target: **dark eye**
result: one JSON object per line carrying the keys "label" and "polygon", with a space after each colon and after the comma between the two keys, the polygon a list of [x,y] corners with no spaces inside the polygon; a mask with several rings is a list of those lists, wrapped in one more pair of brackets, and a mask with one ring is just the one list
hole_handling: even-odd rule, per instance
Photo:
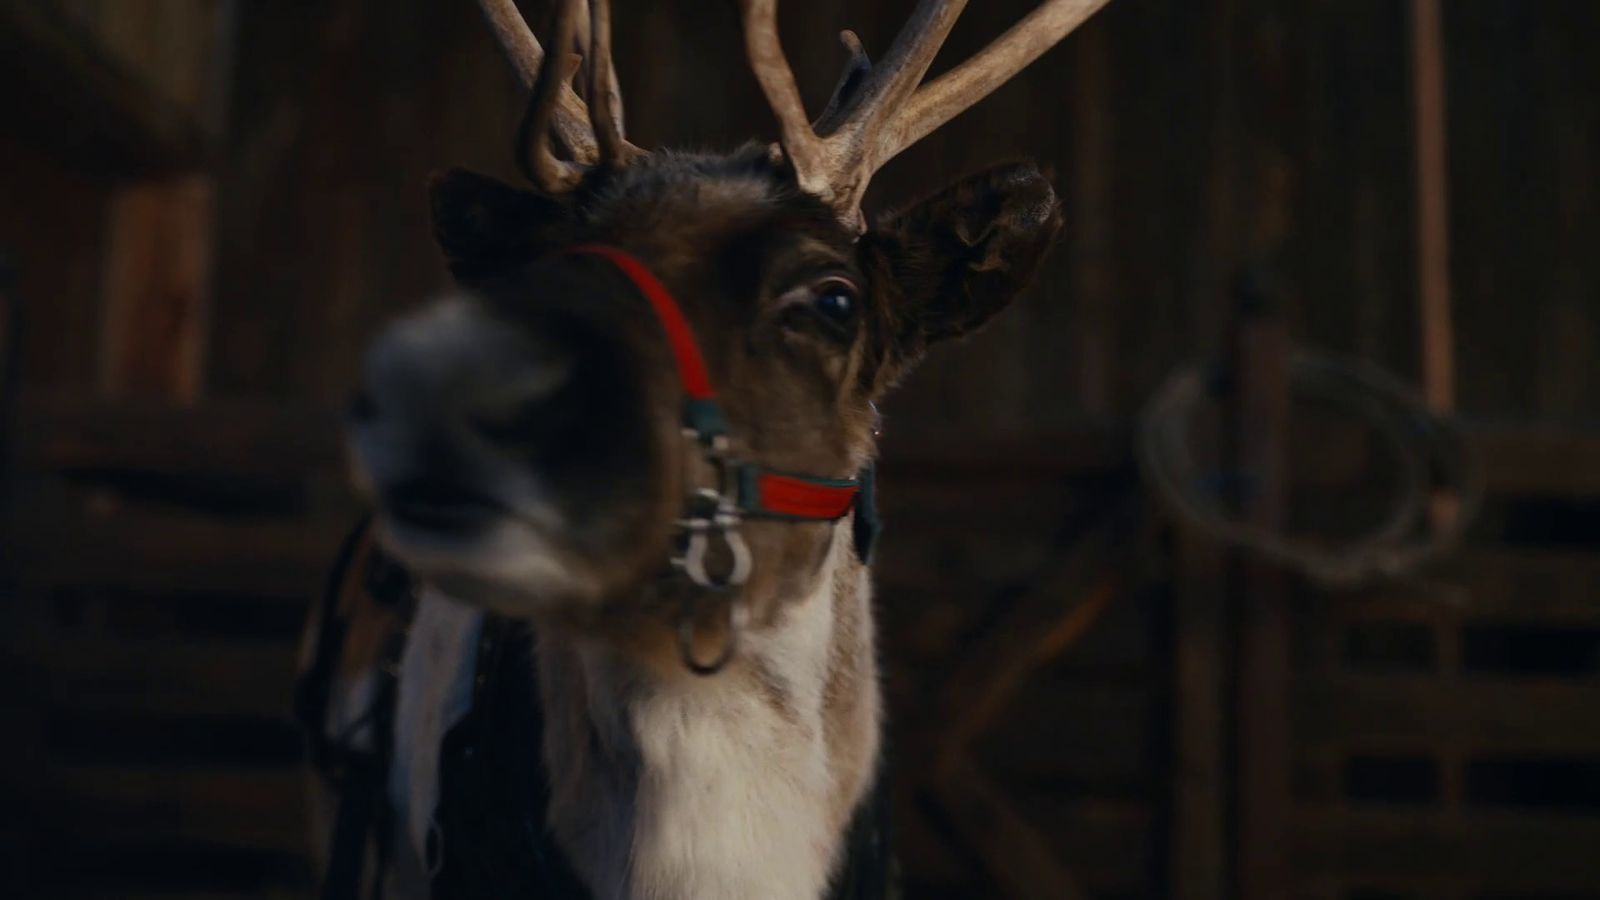
{"label": "dark eye", "polygon": [[854,285],[840,278],[828,278],[813,286],[811,304],[813,310],[831,325],[842,329],[848,327],[855,317],[857,308],[857,291]]}
{"label": "dark eye", "polygon": [[853,336],[855,323],[859,316],[860,298],[859,290],[853,281],[841,275],[831,275],[795,286],[784,293],[777,301],[777,307],[787,328],[804,332],[821,333],[839,340],[848,340]]}

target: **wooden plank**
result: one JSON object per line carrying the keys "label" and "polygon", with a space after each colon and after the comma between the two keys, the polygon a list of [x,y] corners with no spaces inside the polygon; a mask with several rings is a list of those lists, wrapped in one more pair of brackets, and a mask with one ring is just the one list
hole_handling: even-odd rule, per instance
{"label": "wooden plank", "polygon": [[1559,550],[1513,549],[1477,546],[1441,563],[1432,582],[1424,585],[1387,585],[1355,593],[1330,595],[1321,619],[1331,628],[1341,623],[1364,621],[1431,622],[1447,617],[1466,623],[1486,621],[1552,623],[1589,626],[1600,622],[1600,604],[1594,603],[1595,590],[1600,587],[1600,555]]}
{"label": "wooden plank", "polygon": [[1038,830],[1019,816],[1003,793],[968,761],[959,760],[951,764],[947,776],[928,788],[947,813],[947,820],[982,857],[991,876],[1004,889],[1004,896],[1018,900],[1086,900],[1087,895]]}
{"label": "wooden plank", "polygon": [[1411,43],[1417,212],[1418,288],[1419,293],[1424,391],[1431,410],[1448,413],[1455,406],[1455,337],[1450,295],[1449,181],[1445,83],[1445,56],[1439,0],[1411,0]]}
{"label": "wooden plank", "polygon": [[0,217],[0,250],[10,257],[15,277],[14,300],[22,342],[16,347],[19,385],[45,384],[92,388],[99,316],[104,208],[110,188],[102,178],[74,169],[50,149],[29,144],[12,122],[0,137],[0,206],[24,213]]}
{"label": "wooden plank", "polygon": [[1589,681],[1469,677],[1450,679],[1426,676],[1333,674],[1303,678],[1294,691],[1296,737],[1305,744],[1415,753],[1448,747],[1463,751],[1498,749],[1528,751],[1600,752],[1600,721],[1593,713],[1600,705],[1600,686]]}
{"label": "wooden plank", "polygon": [[297,521],[293,520],[238,521],[214,516],[164,514],[150,510],[114,507],[98,515],[91,511],[56,510],[55,517],[14,512],[10,521],[0,522],[0,559],[10,564],[20,585],[52,588],[107,585],[145,589],[173,588],[250,590],[267,595],[312,597],[350,522]]}
{"label": "wooden plank", "polygon": [[1127,500],[1114,507],[1102,524],[1072,547],[1071,553],[1057,567],[1014,603],[1004,616],[963,652],[963,660],[944,680],[942,709],[943,737],[937,777],[946,777],[959,759],[965,759],[970,741],[997,721],[1026,678],[1081,637],[1121,591],[1121,567],[1140,543],[1137,536],[1143,510],[1137,501]]}
{"label": "wooden plank", "polygon": [[228,5],[224,0],[161,0],[157,3],[106,3],[102,0],[56,0],[93,37],[109,56],[144,77],[156,92],[178,103],[183,109],[199,111],[207,108],[215,93],[226,83],[220,79],[212,81],[216,42],[227,40],[218,20]]}
{"label": "wooden plank", "polygon": [[1296,862],[1307,879],[1330,877],[1357,884],[1363,879],[1409,878],[1439,876],[1466,882],[1482,892],[1512,891],[1587,892],[1600,882],[1600,856],[1592,852],[1600,843],[1600,817],[1504,814],[1474,814],[1447,820],[1430,811],[1338,811],[1302,810],[1296,819],[1293,839]]}
{"label": "wooden plank", "polygon": [[1205,538],[1186,529],[1178,532],[1173,614],[1174,654],[1172,677],[1174,727],[1170,882],[1175,900],[1222,900],[1228,896],[1225,854],[1227,771],[1224,706],[1226,587],[1220,548]]}
{"label": "wooden plank", "polygon": [[1093,897],[1163,897],[1157,886],[1163,882],[1152,860],[1158,844],[1156,817],[1147,803],[1129,800],[1088,798],[1061,791],[1042,791],[1016,795],[1014,802],[1015,814],[1043,834],[1050,836],[1060,858]]}
{"label": "wooden plank", "polygon": [[338,415],[328,407],[264,400],[226,399],[185,407],[168,402],[132,399],[109,400],[76,393],[29,391],[19,398],[18,463],[31,471],[57,471],[65,469],[124,469],[274,474],[302,474],[339,465],[343,458]]}
{"label": "wooden plank", "polygon": [[21,372],[20,361],[21,344],[20,327],[21,316],[15,292],[15,273],[6,248],[0,246],[0,509],[4,508],[10,497],[10,483],[14,466],[15,420],[15,399],[18,392]]}
{"label": "wooden plank", "polygon": [[[1239,577],[1235,631],[1234,742],[1235,875],[1241,900],[1277,900],[1287,895],[1290,876],[1285,839],[1291,802],[1290,777],[1288,572],[1245,553],[1235,553]],[[1285,322],[1271,309],[1262,285],[1253,285],[1240,297],[1241,315],[1232,338],[1234,394],[1229,415],[1234,471],[1249,473],[1255,488],[1239,499],[1240,517],[1249,525],[1271,534],[1283,528],[1288,494],[1287,445],[1289,410],[1289,340]]]}
{"label": "wooden plank", "polygon": [[10,126],[52,145],[59,154],[86,168],[130,174],[137,172],[164,172],[197,167],[208,153],[208,141],[195,113],[154,89],[140,74],[110,57],[88,31],[65,17],[56,5],[19,0],[0,1],[0,95]]}
{"label": "wooden plank", "polygon": [[209,301],[215,192],[213,180],[207,175],[190,175],[171,179],[143,181],[120,187],[112,193],[108,218],[109,235],[104,273],[102,346],[100,357],[100,388],[110,397],[143,396],[192,403],[200,396],[204,373],[203,359],[209,316]]}
{"label": "wooden plank", "polygon": [[1490,490],[1497,493],[1555,493],[1590,496],[1600,495],[1600,430],[1535,424],[1474,423],[1470,429],[1472,441],[1484,463],[1485,475]]}
{"label": "wooden plank", "polygon": [[[1015,815],[1033,829],[1049,837],[1053,857],[1070,869],[1074,878],[1091,897],[1150,898],[1161,896],[1153,887],[1154,874],[1148,855],[1155,839],[1151,811],[1141,804],[1067,798],[1060,792],[1041,792],[1015,796]],[[895,819],[907,898],[933,897],[954,899],[1003,897],[995,880],[966,874],[967,855],[944,840],[955,830],[940,817],[932,824],[923,815],[933,804],[927,796],[902,806],[905,812],[917,812]]]}
{"label": "wooden plank", "polygon": [[291,708],[298,650],[292,641],[244,642],[179,638],[145,639],[28,635],[11,635],[0,647],[0,667],[30,687],[29,694],[11,701],[41,708],[160,714],[287,717]]}
{"label": "wooden plank", "polygon": [[1066,248],[1071,253],[1072,295],[1078,307],[1073,354],[1077,361],[1078,400],[1086,413],[1103,416],[1112,413],[1115,378],[1116,319],[1111,238],[1105,225],[1111,219],[1113,172],[1116,156],[1109,80],[1111,76],[1110,39],[1106,28],[1086,28],[1071,47],[1074,64],[1070,113],[1074,123],[1070,195],[1066,208],[1072,219],[1072,240]]}
{"label": "wooden plank", "polygon": [[308,776],[297,770],[179,770],[158,768],[86,767],[56,767],[28,773],[26,790],[42,839],[54,834],[89,845],[117,842],[144,844],[191,841],[299,853],[306,853]]}
{"label": "wooden plank", "polygon": [[[287,886],[262,886],[243,891],[223,890],[201,888],[191,889],[182,888],[146,890],[117,890],[117,900],[305,900],[312,888],[305,884],[292,884]],[[103,900],[104,895],[99,888],[91,887],[80,888],[69,885],[40,886],[54,900]]]}
{"label": "wooden plank", "polygon": [[931,481],[958,478],[1004,483],[1049,478],[1127,476],[1133,471],[1131,422],[1113,418],[1089,419],[1072,428],[1057,428],[1049,431],[952,435],[946,428],[933,433],[889,427],[882,442],[882,472],[886,479],[914,479]]}
{"label": "wooden plank", "polygon": [[1478,889],[1478,885],[1469,879],[1446,874],[1417,876],[1390,875],[1382,876],[1348,877],[1321,875],[1300,879],[1296,886],[1295,900],[1347,900],[1351,897],[1402,898],[1406,900],[1475,900],[1484,896]]}
{"label": "wooden plank", "polygon": [[1057,666],[1035,677],[1019,690],[1013,708],[1028,713],[1006,717],[972,747],[972,757],[1006,786],[1019,794],[1050,792],[1097,798],[1125,798],[1150,793],[1149,775],[1153,726],[1157,713],[1151,689],[1144,685],[1109,685],[1099,678],[1050,678]]}

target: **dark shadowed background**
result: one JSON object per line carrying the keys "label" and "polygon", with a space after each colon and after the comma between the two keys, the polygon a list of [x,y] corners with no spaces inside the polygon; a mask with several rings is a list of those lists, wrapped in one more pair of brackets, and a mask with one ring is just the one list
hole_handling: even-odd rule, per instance
{"label": "dark shadowed background", "polygon": [[[903,867],[909,897],[1399,900],[1595,900],[1600,897],[1600,362],[1600,53],[1600,4],[1591,0],[1445,0],[1434,56],[1417,54],[1412,0],[1118,0],[1021,76],[886,168],[868,201],[879,210],[990,162],[1031,155],[1053,168],[1069,226],[1035,286],[983,334],[934,356],[888,405],[879,583]],[[427,174],[457,164],[515,180],[510,143],[524,98],[470,0],[0,0],[0,486],[0,893],[15,897],[286,898],[310,892],[298,739],[287,718],[298,626],[358,506],[343,483],[335,419],[373,329],[446,285],[426,216]],[[1167,523],[1142,485],[1132,450],[1134,417],[1170,370],[1231,346],[1234,274],[1246,266],[1263,275],[1271,307],[1296,344],[1369,360],[1412,383],[1422,380],[1424,332],[1454,349],[1454,403],[1485,472],[1488,497],[1461,553],[1357,591],[1324,591],[1292,576],[1267,579],[1266,600],[1287,615],[1266,644],[1289,668],[1240,671],[1239,608],[1260,584],[1229,575],[1243,560]],[[617,0],[618,62],[632,138],[645,147],[726,148],[776,131],[744,62],[732,3]],[[1394,466],[1351,421],[1321,421],[1298,441],[1285,483],[1291,519],[1309,527],[1356,527],[1381,508]],[[812,110],[820,109],[843,57],[833,35],[848,26],[881,55],[912,2],[786,2],[783,36]],[[1446,151],[1443,188],[1453,329],[1420,315],[1418,144]],[[1032,8],[1032,0],[981,0],[959,23],[935,71],[969,55]],[[1418,72],[1443,73],[1443,96],[1415,104]]]}

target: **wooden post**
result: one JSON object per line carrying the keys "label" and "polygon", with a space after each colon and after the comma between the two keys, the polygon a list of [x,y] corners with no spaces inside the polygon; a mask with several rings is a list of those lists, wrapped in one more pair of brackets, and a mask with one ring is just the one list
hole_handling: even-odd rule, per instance
{"label": "wooden post", "polygon": [[[1288,572],[1218,544],[1214,535],[1188,529],[1178,535],[1174,617],[1175,659],[1175,770],[1171,894],[1182,900],[1281,900],[1289,895],[1288,834],[1291,804],[1290,786]],[[1237,487],[1232,498],[1236,516],[1259,529],[1275,530],[1283,526],[1287,486],[1286,450],[1289,409],[1289,342],[1286,326],[1257,280],[1245,279],[1236,293],[1237,308],[1227,335],[1226,380],[1218,453],[1219,467]]]}
{"label": "wooden post", "polygon": [[1227,591],[1221,550],[1214,541],[1191,529],[1182,529],[1176,536],[1176,579],[1172,622],[1174,663],[1174,736],[1172,816],[1169,891],[1174,900],[1227,900],[1227,819],[1226,712],[1224,704]]}
{"label": "wooden post", "polygon": [[1450,281],[1447,129],[1442,26],[1439,0],[1411,0],[1412,64],[1416,157],[1418,277],[1424,389],[1430,407],[1445,413],[1454,407],[1453,330]]}
{"label": "wooden post", "polygon": [[1077,360],[1079,399],[1083,412],[1090,415],[1110,415],[1114,408],[1114,348],[1117,344],[1111,241],[1106,224],[1112,220],[1115,147],[1110,103],[1111,61],[1108,28],[1087,27],[1073,40],[1074,74],[1072,105],[1073,134],[1070,214],[1072,218],[1072,295],[1080,308],[1073,352]]}
{"label": "wooden post", "polygon": [[111,199],[105,272],[103,345],[100,360],[100,383],[104,395],[152,397],[190,403],[197,399],[203,383],[205,341],[209,320],[209,289],[214,195],[212,178],[197,174],[168,179],[135,182],[118,188]]}
{"label": "wooden post", "polygon": [[13,424],[15,400],[20,374],[20,313],[14,291],[14,274],[11,261],[4,251],[0,249],[0,513],[4,512],[9,495],[12,457],[11,452],[15,437]]}
{"label": "wooden post", "polygon": [[[1290,895],[1287,834],[1290,824],[1289,637],[1287,610],[1288,575],[1280,567],[1239,555],[1234,561],[1236,609],[1234,703],[1235,785],[1234,874],[1239,900],[1280,900]],[[1239,316],[1232,338],[1233,401],[1229,408],[1232,468],[1241,477],[1237,511],[1243,520],[1258,528],[1275,531],[1284,525],[1286,494],[1286,452],[1289,405],[1288,336],[1284,321],[1272,310],[1261,285],[1246,283],[1241,287]]]}

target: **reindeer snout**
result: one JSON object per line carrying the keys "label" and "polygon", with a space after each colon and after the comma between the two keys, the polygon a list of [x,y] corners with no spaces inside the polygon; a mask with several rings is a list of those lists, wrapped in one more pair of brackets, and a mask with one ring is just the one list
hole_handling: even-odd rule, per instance
{"label": "reindeer snout", "polygon": [[574,359],[557,341],[547,340],[493,317],[472,300],[451,298],[394,325],[373,344],[365,360],[363,386],[350,410],[349,429],[357,472],[381,506],[400,515],[428,513],[424,517],[443,521],[464,510],[511,509],[538,502],[539,487],[530,464],[545,445],[562,441],[581,404],[575,396]]}

